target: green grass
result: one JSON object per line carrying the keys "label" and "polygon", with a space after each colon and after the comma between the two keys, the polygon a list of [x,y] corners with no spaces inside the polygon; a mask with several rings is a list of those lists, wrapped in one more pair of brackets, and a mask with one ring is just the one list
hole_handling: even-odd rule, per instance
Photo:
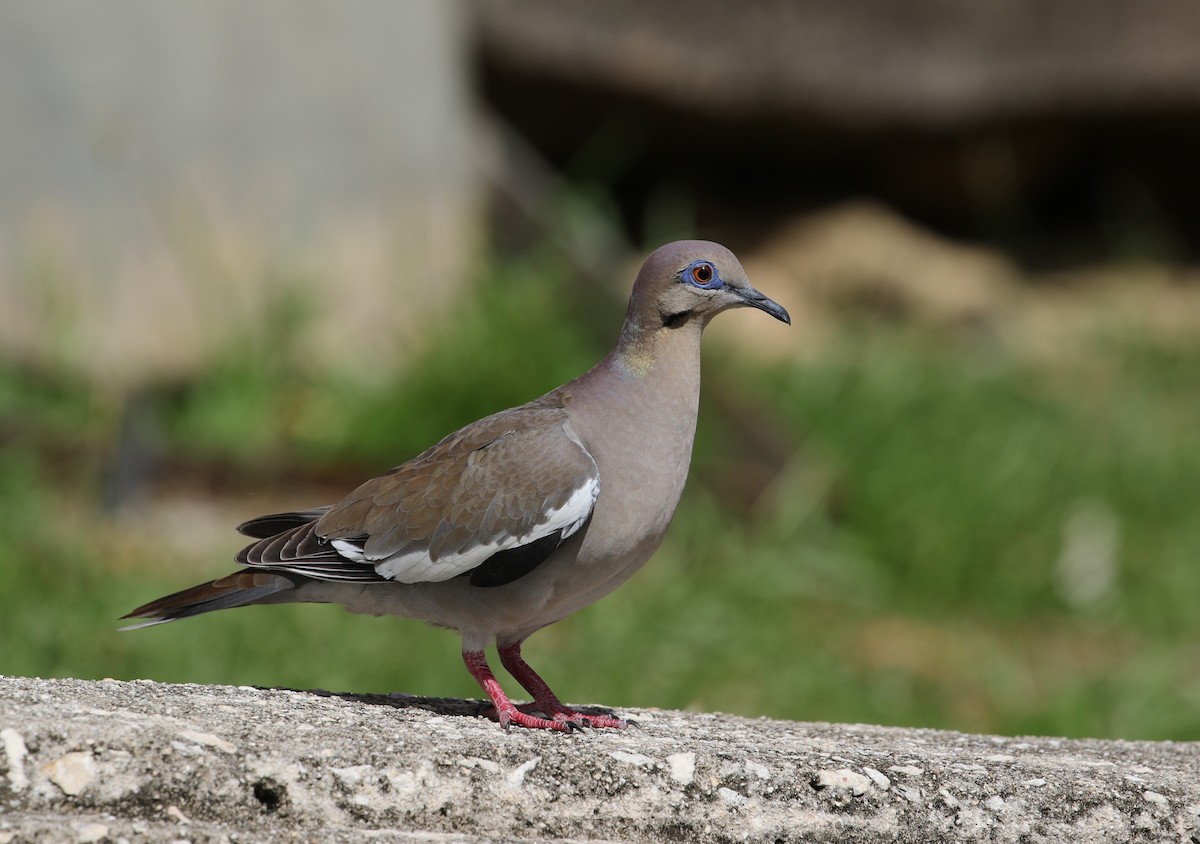
{"label": "green grass", "polygon": [[[932,726],[1016,734],[1194,739],[1200,736],[1200,612],[1200,519],[1197,512],[1200,347],[1130,335],[1098,337],[1071,356],[1040,362],[983,339],[922,334],[902,324],[848,324],[838,340],[804,363],[763,364],[709,355],[706,399],[691,484],[666,544],[647,568],[615,595],[532,638],[526,653],[565,698],[619,706],[687,707],[777,717]],[[0,672],[48,676],[117,677],[479,696],[459,662],[456,636],[403,620],[358,618],[325,606],[256,607],[138,632],[117,633],[117,617],[143,601],[226,571],[238,539],[226,530],[162,550],[140,508],[107,515],[99,503],[120,426],[120,403],[63,373],[32,373],[0,365],[0,561]],[[256,484],[258,506],[229,520],[273,509],[292,473],[366,476],[405,458],[465,421],[531,397],[587,367],[604,349],[621,306],[602,297],[581,303],[545,268],[509,264],[482,274],[476,298],[430,331],[430,340],[391,383],[334,381],[296,363],[303,350],[279,334],[221,357],[207,372],[152,397],[157,445],[197,465],[232,465],[219,489]],[[1081,525],[1084,552],[1114,567],[1110,586],[1072,601],[1060,564],[1073,525]],[[728,407],[745,401],[783,449],[769,458],[749,445]]]}

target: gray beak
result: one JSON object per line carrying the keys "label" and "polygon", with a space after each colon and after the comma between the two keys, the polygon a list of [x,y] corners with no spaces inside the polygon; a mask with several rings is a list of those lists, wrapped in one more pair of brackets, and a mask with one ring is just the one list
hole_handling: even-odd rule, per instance
{"label": "gray beak", "polygon": [[751,287],[741,288],[728,288],[747,306],[756,308],[765,312],[786,324],[790,325],[791,321],[788,313],[782,306]]}

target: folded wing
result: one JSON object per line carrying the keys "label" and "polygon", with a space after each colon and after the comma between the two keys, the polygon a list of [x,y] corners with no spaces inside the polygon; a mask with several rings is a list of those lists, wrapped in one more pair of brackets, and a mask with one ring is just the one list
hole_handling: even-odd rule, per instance
{"label": "folded wing", "polygon": [[572,432],[563,406],[545,400],[488,417],[460,430],[407,463],[364,484],[332,507],[261,517],[239,527],[242,532],[260,539],[237,554],[239,564],[295,573],[323,580],[362,582],[389,580],[410,583],[441,581],[469,573],[473,585],[498,586],[525,575],[549,556],[561,543],[588,522],[601,486],[595,462]]}

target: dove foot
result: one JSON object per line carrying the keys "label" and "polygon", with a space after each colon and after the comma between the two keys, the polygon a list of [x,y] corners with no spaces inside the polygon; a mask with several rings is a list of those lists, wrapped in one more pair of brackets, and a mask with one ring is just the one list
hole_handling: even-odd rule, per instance
{"label": "dove foot", "polygon": [[530,729],[542,729],[569,732],[586,728],[622,728],[628,725],[624,720],[605,715],[594,715],[578,712],[562,704],[545,683],[520,656],[520,646],[519,644],[499,649],[501,661],[509,671],[534,698],[534,702],[518,706],[508,698],[490,668],[482,651],[463,651],[464,664],[492,702],[495,716],[503,728],[515,725]]}
{"label": "dove foot", "polygon": [[626,720],[606,715],[592,715],[578,712],[564,705],[544,681],[521,656],[521,642],[499,647],[498,651],[501,661],[505,668],[534,698],[533,709],[556,721],[564,721],[595,728],[623,728],[627,726]]}

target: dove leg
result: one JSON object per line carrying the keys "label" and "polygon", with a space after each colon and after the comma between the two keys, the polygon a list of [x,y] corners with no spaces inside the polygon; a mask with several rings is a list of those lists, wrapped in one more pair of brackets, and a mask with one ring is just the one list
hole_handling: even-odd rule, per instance
{"label": "dove leg", "polygon": [[622,728],[627,726],[627,722],[621,719],[603,715],[591,715],[578,712],[564,705],[546,683],[521,656],[521,641],[513,644],[497,648],[500,659],[505,668],[534,698],[534,708],[549,717],[556,723],[562,723],[596,727]]}
{"label": "dove leg", "polygon": [[463,659],[467,669],[479,684],[492,702],[501,726],[506,729],[512,724],[532,729],[545,729],[567,731],[579,725],[571,724],[564,720],[551,720],[535,716],[522,711],[508,698],[488,665],[484,652],[463,650]]}

